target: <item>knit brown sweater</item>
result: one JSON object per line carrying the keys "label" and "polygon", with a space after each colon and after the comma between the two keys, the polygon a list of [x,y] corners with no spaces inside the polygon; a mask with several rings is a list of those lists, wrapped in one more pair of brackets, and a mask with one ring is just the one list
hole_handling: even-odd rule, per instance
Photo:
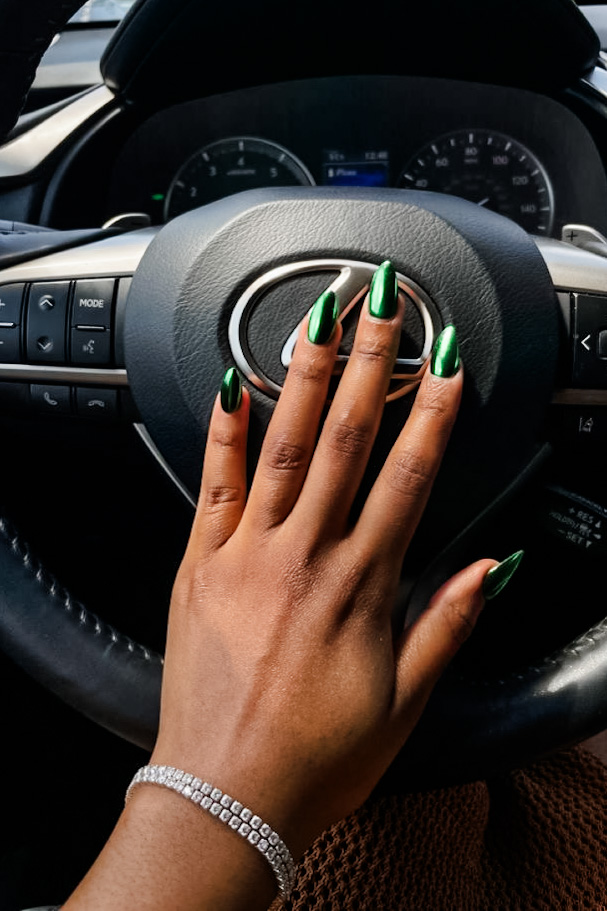
{"label": "knit brown sweater", "polygon": [[607,911],[607,767],[588,752],[577,748],[501,778],[428,793],[369,800],[360,810],[322,835],[305,854],[290,902],[275,902],[271,911],[461,911]]}

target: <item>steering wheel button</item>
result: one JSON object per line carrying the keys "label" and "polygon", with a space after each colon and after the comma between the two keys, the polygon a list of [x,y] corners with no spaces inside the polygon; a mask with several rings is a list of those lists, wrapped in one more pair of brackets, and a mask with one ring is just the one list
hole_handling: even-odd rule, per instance
{"label": "steering wheel button", "polygon": [[0,327],[0,363],[18,363],[20,359],[19,327]]}
{"label": "steering wheel button", "polygon": [[49,295],[43,295],[38,301],[38,308],[44,312],[53,309],[55,305],[55,301],[53,297]]}
{"label": "steering wheel button", "polygon": [[0,286],[0,323],[6,323],[19,324],[21,321],[21,315],[24,287],[24,283],[13,284]]}
{"label": "steering wheel button", "polygon": [[99,326],[109,329],[111,325],[112,309],[116,279],[90,279],[76,281],[74,291],[71,319],[71,326]]}
{"label": "steering wheel button", "polygon": [[113,389],[76,387],[76,409],[79,416],[89,417],[104,420],[112,420],[117,418],[118,414],[118,395],[117,390]]}
{"label": "steering wheel button", "polygon": [[69,386],[58,386],[50,385],[32,384],[30,387],[31,401],[37,411],[41,413],[56,414],[67,414],[71,413],[71,399]]}
{"label": "steering wheel button", "polygon": [[598,333],[597,342],[597,354],[599,358],[603,360],[607,360],[607,329],[603,329]]}
{"label": "steering wheel button", "polygon": [[71,328],[71,363],[84,366],[93,365],[109,365],[111,358],[111,341],[110,332],[100,327],[91,326],[83,329],[77,328]]}
{"label": "steering wheel button", "polygon": [[70,281],[44,282],[31,284],[27,309],[26,347],[28,360],[37,363],[63,363],[65,359],[65,331]]}
{"label": "steering wheel button", "polygon": [[573,335],[573,386],[580,388],[607,388],[607,329],[607,297],[596,295],[573,294],[573,303],[574,328]]}

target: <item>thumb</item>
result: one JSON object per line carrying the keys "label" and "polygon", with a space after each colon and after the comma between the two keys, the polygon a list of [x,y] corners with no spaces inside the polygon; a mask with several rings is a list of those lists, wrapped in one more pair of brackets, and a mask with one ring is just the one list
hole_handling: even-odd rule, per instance
{"label": "thumb", "polygon": [[523,552],[519,551],[499,564],[496,560],[484,559],[472,564],[449,579],[432,598],[427,609],[409,629],[405,630],[397,644],[396,663],[395,706],[397,713],[404,713],[409,721],[416,722],[441,674],[471,633],[487,600],[501,592],[519,565]]}

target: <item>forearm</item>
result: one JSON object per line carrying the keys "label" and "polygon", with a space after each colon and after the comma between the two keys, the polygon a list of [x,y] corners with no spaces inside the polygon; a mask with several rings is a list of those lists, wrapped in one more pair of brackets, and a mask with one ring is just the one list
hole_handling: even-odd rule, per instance
{"label": "forearm", "polygon": [[204,811],[170,791],[155,786],[143,786],[136,789],[122,814],[110,839],[93,867],[63,908],[67,911],[132,911],[165,911],[170,908],[182,911],[240,911],[265,911],[276,895],[276,881],[268,864],[261,854],[242,838]]}

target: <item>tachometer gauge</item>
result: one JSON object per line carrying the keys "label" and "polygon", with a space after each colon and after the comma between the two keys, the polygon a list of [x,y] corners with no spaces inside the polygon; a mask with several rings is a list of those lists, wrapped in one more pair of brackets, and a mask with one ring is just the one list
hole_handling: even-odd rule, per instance
{"label": "tachometer gauge", "polygon": [[235,193],[249,189],[272,186],[315,185],[312,176],[304,164],[285,148],[271,141],[249,137],[231,137],[212,143],[199,150],[182,165],[170,184],[165,205],[165,219],[169,220],[186,211]]}
{"label": "tachometer gauge", "polygon": [[459,130],[433,140],[418,151],[403,169],[399,181],[401,187],[442,192],[461,197],[511,218],[529,232],[544,235],[550,234],[554,216],[553,193],[549,179],[541,163],[528,149],[512,138],[498,132],[485,130]]}

